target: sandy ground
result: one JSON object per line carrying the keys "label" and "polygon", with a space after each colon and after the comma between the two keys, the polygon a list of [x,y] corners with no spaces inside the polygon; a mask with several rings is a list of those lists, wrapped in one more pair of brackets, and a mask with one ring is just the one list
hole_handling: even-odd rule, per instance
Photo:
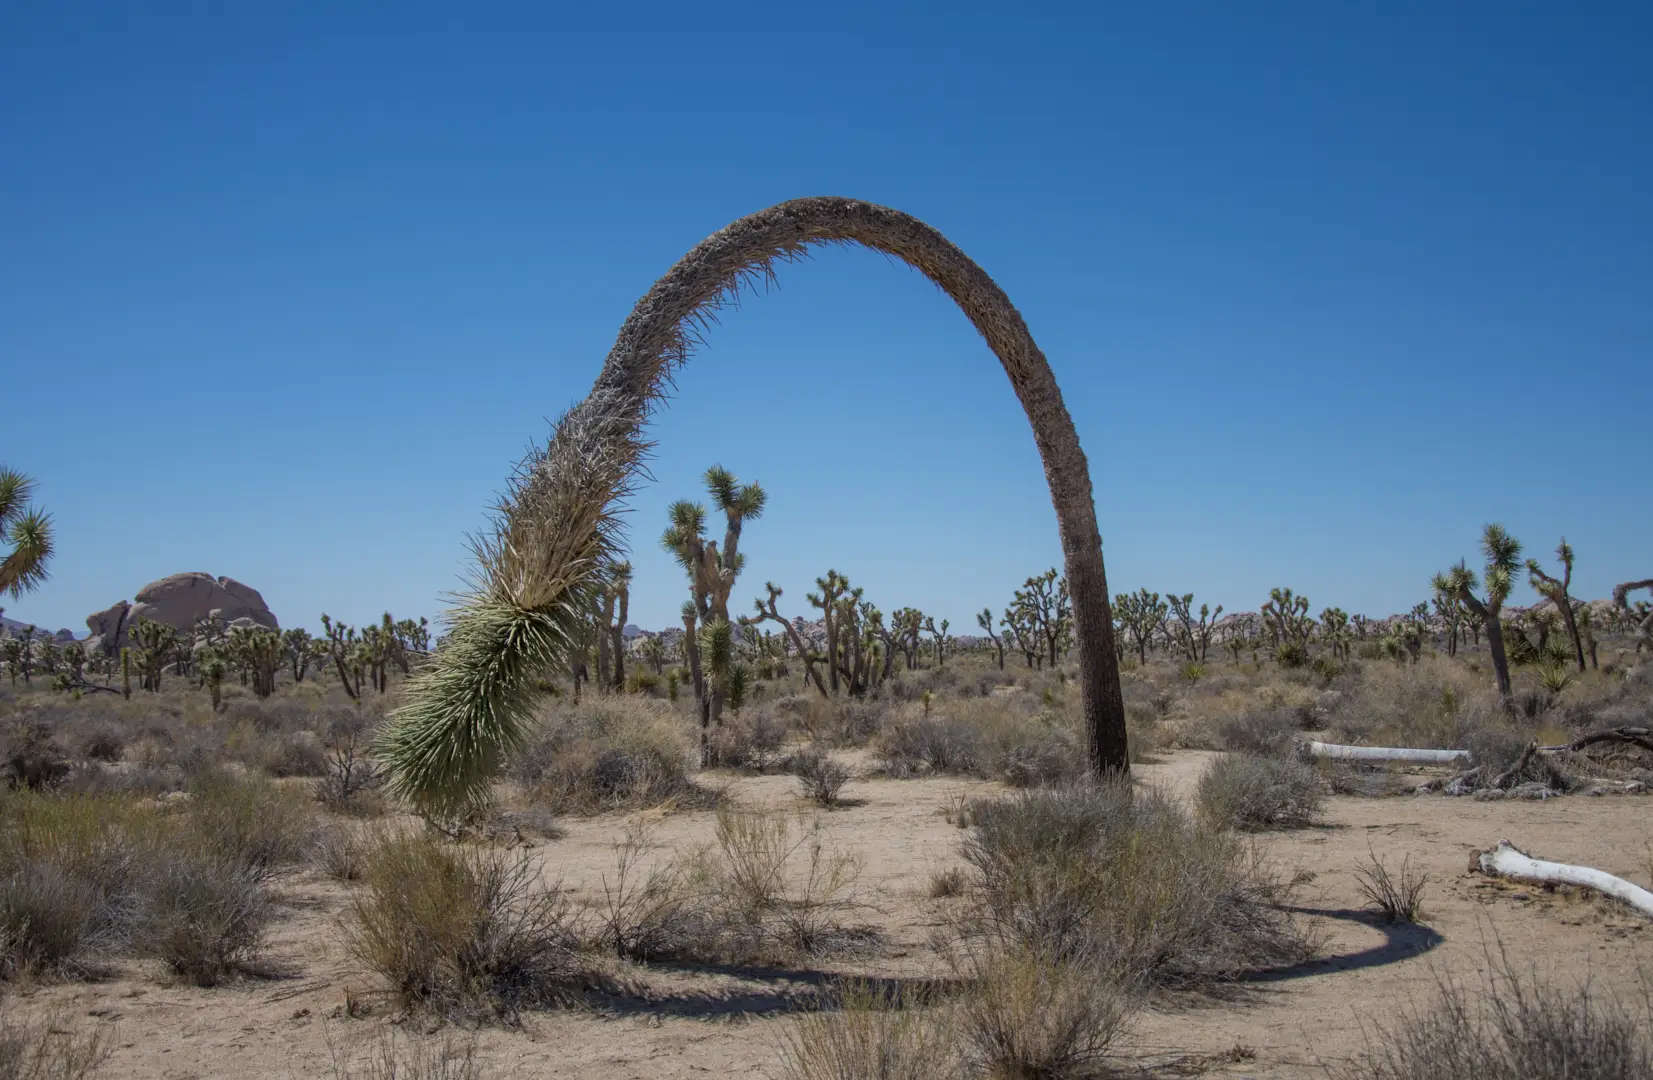
{"label": "sandy ground", "polygon": [[[1127,1050],[1141,1063],[1169,1075],[1309,1077],[1360,1052],[1367,1032],[1409,1001],[1424,1000],[1442,973],[1473,984],[1485,968],[1487,946],[1499,941],[1517,965],[1627,993],[1637,988],[1637,962],[1653,956],[1653,923],[1594,900],[1508,885],[1466,873],[1471,852],[1505,838],[1533,853],[1597,867],[1646,884],[1651,802],[1636,797],[1565,797],[1538,803],[1410,797],[1331,799],[1320,828],[1266,835],[1258,841],[1281,870],[1312,873],[1300,902],[1325,941],[1323,958],[1300,968],[1260,976],[1216,1000],[1180,1001],[1151,1010],[1134,1027]],[[610,1078],[779,1076],[779,1035],[798,999],[835,972],[923,978],[935,964],[926,943],[935,915],[923,896],[931,871],[957,862],[961,831],[947,823],[944,810],[959,796],[994,793],[996,784],[948,779],[852,781],[843,794],[853,805],[822,816],[831,845],[860,853],[869,913],[887,938],[875,957],[788,972],[651,969],[641,975],[648,999],[612,1009],[536,1013],[519,1029],[484,1029],[477,1049],[488,1076]],[[88,1017],[111,1027],[115,1049],[104,1075],[135,1078],[332,1077],[335,1054],[348,1058],[394,1023],[388,1009],[360,1019],[345,1015],[346,994],[360,997],[374,985],[344,954],[339,924],[349,893],[320,875],[305,872],[279,882],[280,917],[269,942],[270,975],[207,990],[169,984],[153,968],[127,964],[100,982],[40,985],[7,997],[5,1007],[27,1016]],[[1384,928],[1364,916],[1352,870],[1369,848],[1394,866],[1407,854],[1433,879],[1426,897],[1426,927]],[[534,846],[548,877],[587,897],[613,865],[614,847],[633,815],[566,821],[566,835]],[[740,805],[802,809],[791,777],[719,778]],[[711,838],[713,814],[652,814],[652,841],[665,851]],[[1177,751],[1139,774],[1179,792],[1190,788],[1210,754]],[[396,1031],[425,1039],[405,1022]]]}

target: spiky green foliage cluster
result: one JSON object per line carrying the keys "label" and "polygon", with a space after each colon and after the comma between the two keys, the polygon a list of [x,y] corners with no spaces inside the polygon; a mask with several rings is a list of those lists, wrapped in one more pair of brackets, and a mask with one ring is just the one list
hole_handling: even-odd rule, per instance
{"label": "spiky green foliage cluster", "polygon": [[33,479],[14,469],[0,464],[0,540],[10,545],[11,550],[0,563],[0,594],[9,593],[15,599],[46,582],[49,575],[47,565],[53,552],[53,542],[50,515],[30,504],[34,486]]}
{"label": "spiky green foliage cluster", "polygon": [[432,816],[450,816],[485,800],[488,783],[504,757],[521,748],[530,732],[539,680],[561,667],[586,632],[609,566],[621,547],[617,504],[630,494],[632,477],[645,452],[636,414],[623,395],[598,390],[559,421],[547,448],[531,451],[510,481],[490,528],[472,542],[477,564],[468,587],[448,614],[448,630],[428,662],[412,671],[401,706],[392,712],[377,741],[376,753],[387,769],[389,788]]}

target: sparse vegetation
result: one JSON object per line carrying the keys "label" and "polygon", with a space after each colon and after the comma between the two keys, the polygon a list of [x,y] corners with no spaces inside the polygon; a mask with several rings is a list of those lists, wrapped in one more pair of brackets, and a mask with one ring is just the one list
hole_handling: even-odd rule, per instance
{"label": "sparse vegetation", "polygon": [[352,953],[364,966],[380,975],[399,1001],[447,1015],[510,1018],[526,1007],[554,1004],[578,988],[581,971],[567,903],[557,893],[541,888],[531,861],[501,850],[467,848],[427,835],[387,838],[367,856],[365,890],[352,899],[347,938]]}
{"label": "sparse vegetation", "polygon": [[1427,875],[1413,869],[1409,855],[1404,858],[1398,872],[1392,874],[1386,864],[1370,851],[1368,861],[1354,869],[1354,873],[1360,890],[1370,905],[1388,924],[1411,924],[1421,921],[1422,899],[1428,881]]}
{"label": "sparse vegetation", "polygon": [[1313,768],[1294,759],[1243,754],[1230,754],[1212,761],[1200,779],[1196,796],[1202,818],[1213,827],[1250,829],[1302,827],[1311,824],[1323,801],[1320,779]]}
{"label": "sparse vegetation", "polygon": [[1515,970],[1501,953],[1491,956],[1484,982],[1474,994],[1449,977],[1439,979],[1433,1002],[1414,1006],[1369,1034],[1364,1059],[1333,1072],[1341,1080],[1418,1080],[1446,1076],[1468,1080],[1506,1080],[1513,1077],[1587,1077],[1593,1080],[1635,1080],[1653,1073],[1653,998],[1633,1004],[1585,984],[1566,986]]}
{"label": "sparse vegetation", "polygon": [[922,995],[860,980],[847,980],[833,991],[831,1001],[820,1008],[799,1014],[784,1036],[786,1076],[793,1080],[953,1080],[960,1072],[959,1049],[947,1005],[928,1002]]}

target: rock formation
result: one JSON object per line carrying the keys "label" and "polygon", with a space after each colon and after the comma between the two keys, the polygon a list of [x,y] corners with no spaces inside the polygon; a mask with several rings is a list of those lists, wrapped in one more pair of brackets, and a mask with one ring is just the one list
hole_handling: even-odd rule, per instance
{"label": "rock formation", "polygon": [[193,572],[173,575],[148,584],[136,594],[132,603],[122,601],[103,611],[88,616],[87,624],[92,636],[87,642],[88,652],[105,651],[112,654],[127,643],[127,630],[140,616],[185,631],[192,630],[200,620],[212,616],[227,626],[237,624],[279,629],[279,624],[258,591],[229,577],[215,578],[208,574]]}

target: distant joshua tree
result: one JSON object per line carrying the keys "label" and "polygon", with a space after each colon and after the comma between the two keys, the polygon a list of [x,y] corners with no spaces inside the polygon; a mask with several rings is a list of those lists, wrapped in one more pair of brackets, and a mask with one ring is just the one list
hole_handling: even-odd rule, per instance
{"label": "distant joshua tree", "polygon": [[1535,559],[1528,559],[1526,564],[1530,583],[1534,589],[1551,601],[1564,624],[1571,640],[1578,672],[1586,671],[1585,646],[1569,593],[1574,561],[1574,551],[1563,537],[1555,551],[1563,569],[1562,577],[1558,579],[1546,574]]}
{"label": "distant joshua tree", "polygon": [[642,429],[697,340],[697,332],[745,283],[767,281],[776,263],[800,258],[811,245],[858,243],[908,262],[954,299],[998,356],[1031,424],[1052,496],[1073,604],[1081,700],[1089,762],[1095,772],[1126,773],[1129,767],[1124,707],[1113,643],[1112,618],[1088,464],[1052,372],[1019,313],[988,275],[939,233],[908,214],[841,197],[789,201],[739,220],[698,244],[641,298],[624,324],[590,396],[560,419],[548,445],[529,453],[510,482],[492,527],[477,540],[475,586],[451,614],[450,630],[429,662],[416,670],[376,744],[393,789],[433,815],[457,812],[483,797],[503,758],[519,750],[530,733],[540,678],[565,663],[602,585],[602,567],[618,555],[621,537],[616,507],[633,490],[647,446]]}
{"label": "distant joshua tree", "polygon": [[1515,576],[1521,568],[1520,555],[1522,545],[1499,524],[1489,524],[1484,527],[1481,547],[1486,560],[1484,572],[1485,599],[1476,597],[1473,591],[1482,586],[1474,571],[1468,569],[1463,560],[1438,577],[1438,582],[1455,594],[1474,620],[1485,630],[1493,664],[1496,686],[1501,697],[1507,702],[1511,696],[1511,682],[1500,617],[1501,610],[1513,587]]}

